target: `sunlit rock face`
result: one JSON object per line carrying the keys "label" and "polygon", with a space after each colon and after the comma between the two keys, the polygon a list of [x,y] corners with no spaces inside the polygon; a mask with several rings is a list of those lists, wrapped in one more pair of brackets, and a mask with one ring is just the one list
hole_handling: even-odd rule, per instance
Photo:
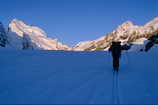
{"label": "sunlit rock face", "polygon": [[158,35],[158,17],[157,17],[143,26],[140,26],[136,25],[130,21],[125,22],[117,27],[117,29],[110,33],[109,33],[102,37],[92,41],[89,41],[81,42],[74,47],[73,49],[78,51],[79,50],[83,51],[86,50],[92,51],[97,50],[108,50],[108,49],[113,41],[120,41],[123,43],[121,44],[129,43],[133,45],[132,49],[133,48],[135,49],[136,46],[140,46],[136,49],[139,50],[138,49],[141,50],[144,45],[145,45],[147,39],[148,40],[150,37]]}
{"label": "sunlit rock face", "polygon": [[26,25],[25,23],[16,19],[15,19],[9,24],[8,37],[8,41],[10,42],[9,45],[10,46],[17,49],[33,49],[38,50],[36,49],[43,50],[66,50],[71,49],[66,45],[64,45],[56,39],[54,39],[47,37],[47,34],[41,29],[37,27],[33,26]]}

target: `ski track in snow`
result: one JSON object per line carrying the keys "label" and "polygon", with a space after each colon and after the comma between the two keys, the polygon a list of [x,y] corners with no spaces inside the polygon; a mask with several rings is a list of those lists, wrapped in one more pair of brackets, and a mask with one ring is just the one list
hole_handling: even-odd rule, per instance
{"label": "ski track in snow", "polygon": [[112,97],[113,95],[112,99],[112,103],[115,104],[120,104],[120,100],[119,91],[119,73],[115,71],[113,73],[113,84],[112,95],[113,93]]}
{"label": "ski track in snow", "polygon": [[0,59],[0,85],[1,83],[0,92],[0,104],[143,104],[158,104],[158,99],[157,101],[158,93],[158,85],[157,81],[158,75],[157,54],[157,49],[147,53],[122,53],[120,64],[120,68],[119,73],[113,72],[112,65],[112,58],[110,53],[102,52],[75,52],[53,51],[7,51],[1,50]]}

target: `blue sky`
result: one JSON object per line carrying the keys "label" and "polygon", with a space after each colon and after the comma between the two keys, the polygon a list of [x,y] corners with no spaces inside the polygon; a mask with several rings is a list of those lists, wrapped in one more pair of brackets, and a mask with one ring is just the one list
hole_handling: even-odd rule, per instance
{"label": "blue sky", "polygon": [[43,29],[50,37],[57,38],[65,44],[71,45],[71,46],[76,44],[81,41],[92,40],[102,36],[116,28],[117,26],[125,21],[130,20],[134,22],[136,24],[142,25],[149,21],[155,17],[158,16],[158,10],[157,3],[158,5],[158,0],[1,0],[0,12],[1,16],[0,17],[0,21],[1,21],[7,26],[12,19],[16,18],[23,21],[27,24],[37,26]]}

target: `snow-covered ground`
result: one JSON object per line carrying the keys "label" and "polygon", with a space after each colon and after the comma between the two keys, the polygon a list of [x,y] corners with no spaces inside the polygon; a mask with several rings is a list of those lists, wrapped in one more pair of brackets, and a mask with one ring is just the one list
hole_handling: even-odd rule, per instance
{"label": "snow-covered ground", "polygon": [[132,52],[128,53],[125,52],[122,54],[120,71],[118,74],[113,72],[112,63],[112,58],[110,52],[83,52],[49,51],[26,51],[0,50],[0,104],[115,104],[158,104],[158,81],[158,67],[157,60],[158,56],[157,51],[158,49],[154,48],[150,52],[146,53],[143,52],[141,53]]}

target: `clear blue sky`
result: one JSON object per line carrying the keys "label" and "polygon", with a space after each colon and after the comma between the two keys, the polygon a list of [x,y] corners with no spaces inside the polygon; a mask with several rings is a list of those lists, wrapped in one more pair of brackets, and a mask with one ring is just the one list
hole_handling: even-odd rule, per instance
{"label": "clear blue sky", "polygon": [[158,0],[0,0],[1,5],[0,8],[0,21],[1,21],[7,26],[12,19],[16,18],[23,21],[27,24],[37,26],[43,29],[50,37],[57,38],[64,43],[72,46],[73,45],[81,41],[92,40],[93,40],[104,35],[109,32],[110,32],[123,22],[129,20],[133,21],[136,24],[142,25],[144,24],[155,17],[158,16]]}

